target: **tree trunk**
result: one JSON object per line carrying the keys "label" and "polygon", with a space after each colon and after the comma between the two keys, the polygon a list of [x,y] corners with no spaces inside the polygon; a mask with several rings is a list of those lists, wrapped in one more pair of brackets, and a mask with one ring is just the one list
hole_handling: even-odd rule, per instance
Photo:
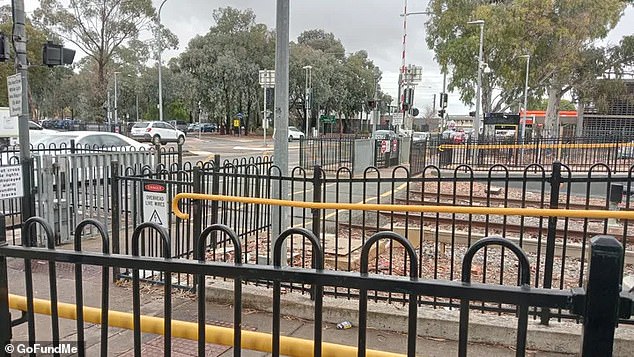
{"label": "tree trunk", "polygon": [[548,92],[548,103],[543,131],[543,137],[551,138],[557,136],[559,128],[555,128],[559,112],[560,101],[563,94],[561,88],[561,87],[550,85],[547,90]]}
{"label": "tree trunk", "polygon": [[579,103],[577,107],[577,116],[576,133],[575,133],[577,137],[581,137],[583,134],[584,116],[585,104],[583,100],[583,98],[579,97]]}

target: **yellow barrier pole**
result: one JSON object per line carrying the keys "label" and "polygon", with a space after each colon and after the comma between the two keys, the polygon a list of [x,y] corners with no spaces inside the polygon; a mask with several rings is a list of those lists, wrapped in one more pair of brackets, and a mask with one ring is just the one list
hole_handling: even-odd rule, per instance
{"label": "yellow barrier pole", "polygon": [[[284,355],[301,357],[313,356],[313,341],[292,337],[280,336],[280,352]],[[272,349],[272,334],[242,330],[242,349],[271,353]],[[206,343],[233,346],[233,328],[206,325]],[[198,341],[198,327],[197,323],[176,320],[172,320],[172,337]],[[108,326],[132,330],[134,326],[132,314],[118,311],[108,311]],[[323,356],[357,356],[357,347],[349,346],[323,342],[322,346]],[[141,332],[163,335],[164,319],[160,317],[141,315]],[[76,305],[67,303],[58,302],[58,316],[67,319],[76,320]],[[101,309],[83,306],[84,321],[97,324],[101,324]],[[9,294],[9,305],[12,310],[27,311],[26,297],[13,294]],[[34,309],[35,314],[51,315],[51,301],[41,299],[33,299]],[[374,350],[367,350],[367,357],[401,357],[405,355]]]}
{"label": "yellow barrier pole", "polygon": [[179,205],[180,200],[186,199],[247,203],[313,209],[353,210],[370,211],[418,212],[460,214],[480,214],[484,215],[491,214],[495,215],[541,217],[584,218],[634,220],[634,211],[581,210],[522,208],[488,207],[476,206],[452,206],[418,205],[373,204],[343,203],[324,203],[245,197],[188,193],[178,193],[172,201],[172,209],[176,216],[185,220],[189,219],[189,214],[181,211]]}
{"label": "yellow barrier pole", "polygon": [[[581,144],[541,144],[540,148],[560,149],[564,148],[571,149],[601,149],[621,147],[634,147],[634,143],[629,142],[625,143],[603,143]],[[480,149],[532,149],[536,148],[536,144],[480,144],[478,145],[474,144],[468,146]],[[460,148],[465,146],[461,144],[442,144],[438,146],[440,151],[451,148]]]}

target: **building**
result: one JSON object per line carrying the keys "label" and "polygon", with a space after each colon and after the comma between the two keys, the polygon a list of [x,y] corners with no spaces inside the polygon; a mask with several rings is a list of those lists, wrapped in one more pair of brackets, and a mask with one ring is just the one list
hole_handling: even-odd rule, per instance
{"label": "building", "polygon": [[587,106],[584,111],[582,136],[595,136],[616,135],[634,137],[634,79],[623,79],[625,86],[625,92],[621,95],[608,99],[606,108],[599,109],[593,104]]}

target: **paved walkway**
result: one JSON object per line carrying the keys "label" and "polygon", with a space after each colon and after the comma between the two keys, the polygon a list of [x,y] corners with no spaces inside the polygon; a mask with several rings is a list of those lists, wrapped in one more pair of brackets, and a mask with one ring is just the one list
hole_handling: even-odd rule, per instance
{"label": "paved walkway", "polygon": [[[387,331],[368,330],[368,348],[402,353],[406,353],[406,335]],[[101,269],[93,266],[84,266],[84,306],[99,307],[101,296]],[[175,289],[173,295],[173,319],[197,322],[196,297]],[[116,328],[109,328],[109,355],[133,356],[133,331]],[[446,356],[457,355],[457,341],[418,338],[418,354],[422,356]],[[57,280],[59,299],[63,302],[74,303],[74,265],[57,263]],[[162,287],[141,286],[141,310],[144,315],[163,316]],[[132,296],[131,283],[126,282],[110,285],[110,308],[117,311],[132,312]],[[281,324],[282,335],[310,339],[313,333],[313,322],[289,317],[283,317]],[[262,332],[271,332],[272,314],[253,310],[243,310],[243,321],[244,329]],[[36,298],[49,299],[48,262],[33,261],[34,294]],[[206,317],[208,324],[228,327],[232,327],[233,310],[231,306],[208,303]],[[357,329],[339,330],[332,324],[324,324],[323,329],[324,342],[328,342],[355,346],[357,339]],[[9,293],[23,295],[25,282],[22,260],[10,258],[8,262],[9,270]],[[505,347],[470,344],[469,355],[493,357],[513,355],[515,352]],[[100,325],[86,324],[85,329],[87,356],[98,355],[100,346]],[[143,334],[143,355],[161,355],[163,350],[163,341],[161,336],[150,334]],[[172,356],[195,356],[197,352],[197,345],[195,341],[172,339]],[[51,327],[50,316],[36,315],[36,336],[39,341],[51,340]],[[76,321],[60,319],[60,333],[63,341],[72,341],[76,339]],[[231,356],[233,352],[230,347],[207,344],[207,356]],[[13,341],[27,341],[27,332],[26,323],[13,328]],[[269,356],[267,352],[243,351],[243,356]],[[561,356],[554,354],[530,351],[529,356]],[[95,246],[94,242],[87,240],[85,247]],[[19,312],[12,311],[13,318],[19,317]],[[282,301],[282,311],[284,311],[284,301]]]}

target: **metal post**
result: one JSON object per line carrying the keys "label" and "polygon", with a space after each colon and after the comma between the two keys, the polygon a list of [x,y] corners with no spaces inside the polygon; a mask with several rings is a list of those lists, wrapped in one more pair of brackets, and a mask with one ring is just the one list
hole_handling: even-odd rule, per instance
{"label": "metal post", "polygon": [[[406,65],[406,57],[407,25],[407,18],[408,14],[407,9],[407,0],[404,0],[403,25],[403,33],[402,54],[401,73],[399,83],[399,94],[401,97],[401,106],[399,109],[403,116],[403,124],[405,121],[405,117],[406,113],[405,108],[405,97],[407,92]],[[408,105],[411,106],[412,102]],[[405,81],[405,87],[403,84]]]}
{"label": "metal post", "polygon": [[267,86],[266,84],[262,87],[264,88],[263,99],[263,118],[262,122],[263,132],[263,139],[264,147],[266,147],[266,138],[268,125],[267,108]]}
{"label": "metal post", "polygon": [[136,120],[138,123],[139,119],[139,105],[138,92],[136,95]]}
{"label": "metal post", "polygon": [[[446,113],[446,107],[441,108],[443,111],[443,115],[440,121],[441,121],[441,128],[440,132],[441,134],[445,127],[445,118],[447,114]],[[442,93],[445,94],[446,94],[446,83],[447,75],[446,71],[443,71],[443,86]]]}
{"label": "metal post", "polygon": [[484,20],[480,24],[480,39],[479,46],[478,65],[477,82],[476,105],[476,117],[474,123],[474,128],[475,140],[477,141],[480,133],[481,103],[481,96],[482,76],[483,48]]}
{"label": "metal post", "polygon": [[305,108],[305,133],[307,139],[309,136],[309,122],[310,100],[310,96],[311,80],[311,74],[312,66],[308,65],[302,68],[306,70],[305,77],[305,100],[304,104]]}
{"label": "metal post", "polygon": [[158,31],[157,35],[158,39],[157,43],[158,45],[158,64],[159,98],[159,117],[160,121],[164,121],[163,112],[163,108],[162,85],[162,69],[161,54],[162,50],[161,41],[161,11],[163,6],[167,0],[163,0],[159,7],[158,14]]}
{"label": "metal post", "polygon": [[524,87],[524,111],[521,134],[522,138],[522,157],[521,162],[524,163],[524,150],[525,150],[524,146],[526,141],[525,138],[526,127],[527,115],[527,103],[528,83],[529,77],[530,59],[530,55],[525,55],[526,59],[527,59],[526,64],[525,89]]}
{"label": "metal post", "polygon": [[121,72],[114,72],[114,118],[115,132],[118,132],[117,128],[118,126],[118,88],[117,75]]}
{"label": "metal post", "polygon": [[[8,275],[7,260],[5,256],[0,256],[0,321],[5,321],[0,326],[0,351],[6,351],[4,347],[11,342],[12,334],[11,314],[9,309],[8,290]],[[6,238],[5,215],[0,212],[0,246],[4,246],[7,245]]]}
{"label": "metal post", "polygon": [[586,288],[585,308],[583,322],[582,345],[582,356],[590,356],[611,355],[613,350],[614,336],[618,320],[620,284],[620,271],[622,262],[623,246],[612,236],[597,236],[591,239],[591,253],[590,264],[588,268],[588,280]]}
{"label": "metal post", "polygon": [[[282,176],[288,176],[288,122],[289,112],[288,107],[289,81],[289,20],[290,12],[289,0],[277,0],[276,21],[276,35],[275,102],[275,130],[274,159],[273,164],[279,168]],[[281,232],[287,228],[290,224],[289,211],[288,207],[274,207],[272,210],[272,221],[273,243],[274,245]],[[282,180],[274,180],[273,194],[273,198],[285,199],[288,191],[287,187],[288,183]],[[282,264],[286,264],[287,251],[285,244],[282,249]]]}
{"label": "metal post", "polygon": [[[112,244],[111,252],[114,254],[120,254],[120,232],[121,210],[120,203],[121,205],[121,199],[127,200],[127,197],[121,197],[119,183],[119,162],[113,161],[111,164],[111,184],[110,191],[112,203],[111,204],[112,211],[111,212]],[[120,267],[113,267],[113,281],[117,281],[120,274]]]}
{"label": "metal post", "polygon": [[[220,170],[221,160],[220,155],[216,154],[214,157],[214,161],[213,170],[211,193],[214,195],[220,195]],[[215,200],[211,202],[211,210],[210,225],[218,224],[219,208],[219,201]],[[217,243],[217,234],[215,231],[212,235],[212,243],[214,247]]]}
{"label": "metal post", "polygon": [[380,112],[378,100],[378,89],[380,78],[381,77],[377,77],[375,83],[374,101],[375,105],[373,115],[372,135],[374,135],[380,116]]}
{"label": "metal post", "polygon": [[[200,243],[198,243],[202,231],[203,205],[201,200],[194,200],[193,203],[192,214],[193,212],[193,225],[194,247],[198,247]],[[193,168],[193,189],[192,187],[194,193],[202,193],[201,187],[202,185],[202,176],[201,169],[198,165]],[[199,255],[198,249],[194,249],[194,259],[199,260],[203,259]],[[197,283],[203,283],[204,281]]]}
{"label": "metal post", "polygon": [[20,163],[22,167],[23,192],[24,194],[21,202],[22,206],[22,223],[35,214],[33,207],[34,203],[32,188],[32,167],[33,163],[30,154],[29,123],[30,117],[28,92],[28,71],[27,52],[26,45],[27,41],[26,26],[26,19],[23,0],[13,0],[13,23],[14,27],[13,40],[16,56],[16,73],[21,74],[22,90],[22,114],[18,116],[19,130],[20,158]]}
{"label": "metal post", "polygon": [[[314,165],[313,190],[313,202],[322,202],[322,171],[320,165]],[[318,239],[320,235],[321,217],[319,209],[312,209],[312,231]]]}
{"label": "metal post", "polygon": [[[543,288],[548,289],[552,288],[552,281],[555,247],[557,220],[558,222],[557,216],[551,216],[548,220],[547,236],[543,284]],[[562,182],[561,170],[562,166],[559,161],[554,161],[552,168],[552,175],[550,181],[551,188],[549,209],[557,209],[559,201],[560,185]],[[543,308],[541,315],[541,324],[545,325],[549,325],[550,311],[548,308]]]}

